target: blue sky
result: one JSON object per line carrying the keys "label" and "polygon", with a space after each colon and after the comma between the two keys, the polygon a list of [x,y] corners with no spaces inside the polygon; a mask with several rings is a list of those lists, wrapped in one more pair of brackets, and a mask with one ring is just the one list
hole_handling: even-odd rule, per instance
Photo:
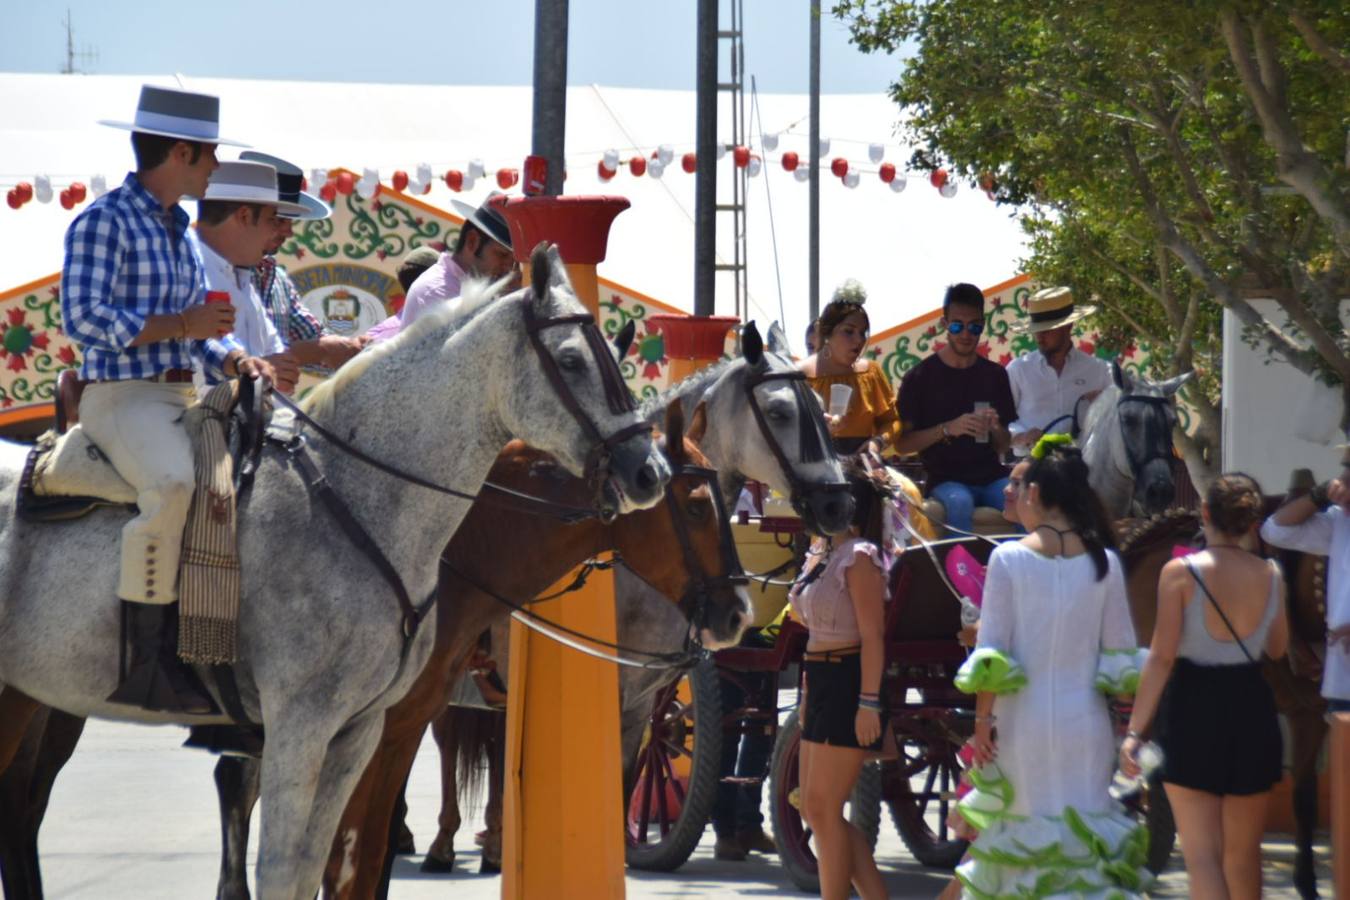
{"label": "blue sky", "polygon": [[[83,67],[94,74],[180,73],[195,76],[401,83],[528,84],[532,77],[533,0],[442,0],[438,3],[394,4],[330,0],[319,6],[287,0],[198,3],[191,0],[30,0],[12,5],[5,15],[8,40],[0,42],[0,72],[59,72],[65,58],[64,16],[68,6],[74,23],[76,49],[95,48],[99,58]],[[572,0],[570,6],[569,83],[692,90],[695,71],[695,0]],[[809,0],[744,0],[746,70],[755,76],[761,93],[804,93],[808,87]],[[844,25],[828,16],[829,0],[823,0],[827,11],[822,23],[822,90],[826,93],[881,93],[899,71],[898,59],[862,54],[849,44]],[[723,27],[727,27],[729,0],[722,0]]]}

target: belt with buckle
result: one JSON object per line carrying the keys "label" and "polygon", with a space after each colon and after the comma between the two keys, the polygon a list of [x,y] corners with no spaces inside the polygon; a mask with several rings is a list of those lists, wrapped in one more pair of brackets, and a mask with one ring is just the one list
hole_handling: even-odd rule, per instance
{"label": "belt with buckle", "polygon": [[191,384],[194,380],[194,374],[192,369],[171,368],[155,374],[134,379],[96,379],[89,383],[96,384],[121,383],[131,381],[144,381],[169,384]]}
{"label": "belt with buckle", "polygon": [[803,653],[803,660],[807,662],[841,662],[851,657],[859,655],[861,651],[860,644],[832,650],[809,652]]}

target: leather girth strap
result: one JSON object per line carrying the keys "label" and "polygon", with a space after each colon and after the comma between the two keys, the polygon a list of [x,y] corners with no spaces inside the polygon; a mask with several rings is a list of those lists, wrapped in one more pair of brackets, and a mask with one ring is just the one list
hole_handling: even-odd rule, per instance
{"label": "leather girth strap", "polygon": [[287,445],[287,452],[296,465],[309,490],[322,501],[353,545],[365,553],[394,592],[402,615],[402,630],[406,642],[411,640],[426,612],[435,601],[435,592],[419,607],[414,606],[401,577],[373,538],[358,522],[347,505],[328,482],[309,456],[303,438],[297,438]]}

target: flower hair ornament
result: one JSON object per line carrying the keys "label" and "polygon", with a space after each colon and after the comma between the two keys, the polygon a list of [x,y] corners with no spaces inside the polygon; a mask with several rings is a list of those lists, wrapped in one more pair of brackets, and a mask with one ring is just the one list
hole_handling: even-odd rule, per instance
{"label": "flower hair ornament", "polygon": [[1075,447],[1072,435],[1064,433],[1044,434],[1036,443],[1030,452],[1030,456],[1036,460],[1041,460],[1052,450],[1059,447]]}
{"label": "flower hair ornament", "polygon": [[863,306],[867,299],[867,292],[861,283],[855,279],[849,278],[836,288],[831,297],[831,303]]}

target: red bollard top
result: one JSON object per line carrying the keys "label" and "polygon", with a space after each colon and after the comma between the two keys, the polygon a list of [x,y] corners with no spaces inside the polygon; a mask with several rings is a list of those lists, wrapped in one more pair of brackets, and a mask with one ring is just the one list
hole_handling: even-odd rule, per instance
{"label": "red bollard top", "polygon": [[512,197],[502,195],[491,201],[506,220],[510,229],[515,259],[526,264],[534,247],[543,240],[556,244],[563,261],[568,264],[595,265],[605,259],[609,231],[614,219],[631,205],[627,198],[607,196]]}

